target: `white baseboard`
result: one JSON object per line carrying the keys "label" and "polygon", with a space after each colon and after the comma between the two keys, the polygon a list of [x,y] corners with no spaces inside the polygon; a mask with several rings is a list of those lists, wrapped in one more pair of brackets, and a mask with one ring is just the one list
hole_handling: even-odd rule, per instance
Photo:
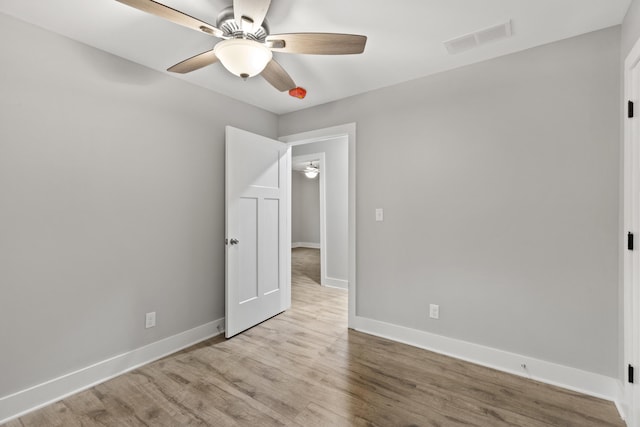
{"label": "white baseboard", "polygon": [[328,277],[325,277],[322,284],[324,286],[335,288],[346,289],[344,290],[348,289],[348,281],[346,280]]}
{"label": "white baseboard", "polygon": [[[362,317],[356,316],[354,329],[367,333],[422,348],[495,369],[608,400],[614,402],[622,418],[625,419],[624,392],[622,383],[617,379],[525,356],[409,328]],[[214,336],[218,335],[224,331],[224,318],[222,318],[139,348],[21,391],[0,398],[0,425],[30,412],[74,394]],[[522,369],[521,364],[527,365],[526,371]]]}
{"label": "white baseboard", "polygon": [[[513,353],[508,352],[427,332],[387,323],[367,318],[356,316],[354,324],[356,330],[418,347],[498,370],[600,398],[615,402],[619,411],[623,411],[620,400],[622,384],[618,379]],[[527,369],[522,368],[523,363]]]}
{"label": "white baseboard", "polygon": [[27,413],[60,400],[71,395],[94,386],[122,374],[214,336],[218,335],[224,331],[224,318],[222,318],[155,342],[139,348],[105,360],[21,391],[0,398],[0,425]]}
{"label": "white baseboard", "polygon": [[629,408],[628,406],[628,402],[625,385],[622,381],[619,382],[617,399],[614,402],[619,413],[622,419],[629,422],[628,417],[629,413],[628,412]]}
{"label": "white baseboard", "polygon": [[293,242],[291,246],[293,248],[291,249],[303,247],[302,248],[320,249],[321,247],[319,243],[305,242]]}

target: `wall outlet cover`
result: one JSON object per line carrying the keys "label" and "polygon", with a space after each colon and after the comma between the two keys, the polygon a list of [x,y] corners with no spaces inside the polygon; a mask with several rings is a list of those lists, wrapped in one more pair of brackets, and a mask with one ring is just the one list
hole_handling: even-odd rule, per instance
{"label": "wall outlet cover", "polygon": [[146,313],[145,320],[145,328],[149,328],[157,326],[156,325],[156,312],[148,312],[150,313]]}
{"label": "wall outlet cover", "polygon": [[434,304],[430,304],[429,309],[429,314],[430,318],[437,319],[439,319],[439,305]]}

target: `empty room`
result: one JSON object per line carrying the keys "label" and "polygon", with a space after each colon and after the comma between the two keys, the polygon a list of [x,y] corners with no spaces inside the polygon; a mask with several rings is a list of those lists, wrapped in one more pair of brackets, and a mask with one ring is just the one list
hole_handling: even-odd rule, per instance
{"label": "empty room", "polygon": [[600,426],[640,427],[640,6],[640,0],[408,0],[404,2],[259,0],[0,0],[0,425],[7,426]]}

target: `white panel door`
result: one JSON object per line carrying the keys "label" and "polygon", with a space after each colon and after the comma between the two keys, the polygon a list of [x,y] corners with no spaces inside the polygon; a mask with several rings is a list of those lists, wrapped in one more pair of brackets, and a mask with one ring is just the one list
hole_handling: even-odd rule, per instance
{"label": "white panel door", "polygon": [[285,310],[290,300],[288,282],[287,260],[290,255],[290,244],[287,240],[288,197],[289,187],[287,178],[290,166],[290,150],[286,144],[255,134],[227,126],[226,131],[226,296],[225,335],[229,338]]}

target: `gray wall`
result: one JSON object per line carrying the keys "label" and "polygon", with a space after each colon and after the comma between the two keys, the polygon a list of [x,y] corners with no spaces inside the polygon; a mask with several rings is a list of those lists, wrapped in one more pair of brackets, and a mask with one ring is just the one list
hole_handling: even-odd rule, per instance
{"label": "gray wall", "polygon": [[[294,145],[292,155],[294,156],[319,153],[325,153],[325,163],[324,167],[326,200],[326,243],[327,249],[325,254],[327,277],[344,281],[348,281],[348,150],[348,142],[345,136],[325,141],[295,146]],[[280,133],[281,137],[296,132]]]}
{"label": "gray wall", "polygon": [[[279,136],[353,122],[357,122],[357,315],[406,326],[615,377],[618,373],[618,227],[620,30],[619,26],[279,117]],[[428,319],[428,303],[440,304],[440,320]],[[385,208],[385,222],[375,222],[374,209]]]}
{"label": "gray wall", "polygon": [[292,193],[291,197],[292,213],[292,243],[311,243],[320,245],[320,205],[319,176],[313,179],[306,178],[303,174],[298,171],[292,171]]}
{"label": "gray wall", "polygon": [[[272,114],[212,93],[0,14],[0,51],[3,57],[0,69],[0,342],[0,397],[224,316],[224,125],[232,125],[275,138],[278,118]],[[144,313],[157,311],[157,328],[144,330]]]}
{"label": "gray wall", "polygon": [[640,37],[640,1],[636,0],[633,0],[622,23],[621,38],[621,55],[623,62],[626,57],[636,42]]}

